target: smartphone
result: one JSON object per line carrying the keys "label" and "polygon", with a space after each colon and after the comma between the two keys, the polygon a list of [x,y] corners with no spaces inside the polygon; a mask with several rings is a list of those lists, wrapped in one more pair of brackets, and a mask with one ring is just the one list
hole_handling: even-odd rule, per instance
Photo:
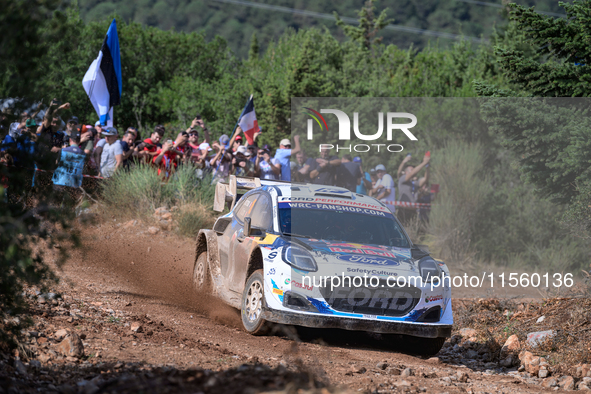
{"label": "smartphone", "polygon": [[408,152],[407,157],[412,157],[411,153],[409,153]]}
{"label": "smartphone", "polygon": [[173,143],[172,139],[171,139],[167,140],[168,145],[169,144],[172,144]]}
{"label": "smartphone", "polygon": [[58,106],[61,106],[62,104],[61,100],[57,100],[53,102],[55,103],[54,104]]}
{"label": "smartphone", "polygon": [[427,151],[425,154],[425,156],[430,157],[430,151]]}

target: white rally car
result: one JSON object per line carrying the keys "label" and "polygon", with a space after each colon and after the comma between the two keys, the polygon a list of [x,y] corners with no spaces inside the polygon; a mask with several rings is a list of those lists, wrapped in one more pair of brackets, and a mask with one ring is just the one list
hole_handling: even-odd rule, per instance
{"label": "white rally car", "polygon": [[[229,185],[217,184],[215,209],[222,210],[225,203],[230,203],[231,211],[217,219],[212,230],[201,230],[198,235],[193,279],[196,290],[210,292],[241,312],[244,329],[253,334],[264,334],[269,322],[323,328],[337,328],[386,334],[404,334],[413,342],[414,352],[421,354],[436,354],[450,335],[453,322],[449,282],[441,279],[450,275],[446,266],[412,243],[400,223],[385,205],[373,198],[351,192],[346,189],[319,185],[272,182],[231,178]],[[249,191],[240,197],[240,189]]]}

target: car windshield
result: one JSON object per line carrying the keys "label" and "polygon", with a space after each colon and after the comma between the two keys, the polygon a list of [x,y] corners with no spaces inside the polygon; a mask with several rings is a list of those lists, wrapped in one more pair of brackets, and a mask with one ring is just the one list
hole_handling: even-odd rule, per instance
{"label": "car windshield", "polygon": [[374,214],[349,212],[345,206],[344,210],[332,210],[297,208],[279,208],[279,214],[281,230],[283,234],[307,238],[379,245],[409,248],[410,244],[401,227],[390,213],[370,211]]}

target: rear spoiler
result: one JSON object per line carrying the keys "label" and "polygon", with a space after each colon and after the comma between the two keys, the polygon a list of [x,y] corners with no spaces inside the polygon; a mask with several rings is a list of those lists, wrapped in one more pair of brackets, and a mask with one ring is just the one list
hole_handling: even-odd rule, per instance
{"label": "rear spoiler", "polygon": [[213,210],[222,213],[227,203],[230,210],[232,210],[239,199],[250,190],[266,185],[282,185],[291,184],[291,182],[285,181],[262,180],[256,177],[238,177],[230,174],[228,182],[218,182],[216,186]]}
{"label": "rear spoiler", "polygon": [[248,191],[261,186],[261,182],[259,178],[243,177],[237,177],[234,175],[229,175],[229,182],[223,182],[221,181],[217,183],[215,193],[213,210],[218,212],[222,212],[227,204],[232,211],[237,200]]}

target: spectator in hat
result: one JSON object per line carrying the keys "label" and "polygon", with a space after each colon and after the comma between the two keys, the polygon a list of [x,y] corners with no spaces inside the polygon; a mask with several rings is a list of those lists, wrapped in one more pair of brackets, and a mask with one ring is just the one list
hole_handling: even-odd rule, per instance
{"label": "spectator in hat", "polygon": [[358,163],[362,174],[361,182],[357,185],[356,189],[356,193],[361,194],[367,195],[368,191],[372,189],[372,181],[371,176],[369,172],[363,171],[363,167],[362,160],[359,156],[353,157],[353,162]]}
{"label": "spectator in hat", "polygon": [[212,173],[212,167],[210,163],[211,158],[210,155],[213,150],[208,142],[204,142],[199,145],[198,149],[202,153],[198,160],[194,162],[201,171],[201,177],[208,173]]}
{"label": "spectator in hat", "polygon": [[[193,131],[197,132],[199,127],[203,132],[203,136],[204,136],[203,142],[211,143],[210,142],[210,137],[208,129],[205,127],[204,122],[199,112],[193,120],[190,126],[186,131],[190,135],[192,130]],[[199,145],[198,141],[193,143]]]}
{"label": "spectator in hat", "polygon": [[270,151],[264,147],[261,149],[259,149],[255,163],[255,170],[256,176],[261,179],[274,180],[279,180],[281,173],[281,165],[278,159],[274,158],[271,158]]}
{"label": "spectator in hat", "polygon": [[54,190],[61,193],[65,192],[65,188],[80,188],[83,178],[83,172],[86,156],[83,149],[79,145],[82,130],[80,124],[72,129],[69,138],[69,147],[60,150],[60,156],[57,168],[54,172],[52,179]]}
{"label": "spectator in hat", "polygon": [[255,165],[250,160],[250,151],[244,146],[240,146],[234,154],[233,153],[234,157],[232,163],[232,173],[237,176],[242,176],[251,177],[255,176]]}
{"label": "spectator in hat", "polygon": [[255,140],[254,144],[248,145],[247,148],[250,153],[249,160],[254,164],[256,163],[256,159],[258,151],[258,145],[257,147],[256,142]]}
{"label": "spectator in hat", "polygon": [[281,140],[279,149],[276,150],[274,158],[278,160],[281,166],[281,180],[286,181],[291,181],[291,172],[290,161],[292,154],[295,155],[301,150],[298,134],[294,136],[295,148],[291,150],[291,143],[289,139],[285,139]]}
{"label": "spectator in hat", "polygon": [[112,127],[108,127],[103,129],[102,133],[105,137],[99,163],[100,173],[104,178],[112,177],[115,173],[123,164],[123,152],[122,147],[118,138],[118,130]]}
{"label": "spectator in hat", "polygon": [[378,164],[375,169],[378,179],[375,186],[373,190],[373,194],[375,198],[386,204],[388,204],[388,208],[394,213],[397,208],[393,205],[396,200],[396,193],[394,181],[390,175],[386,173],[386,167],[382,164]]}
{"label": "spectator in hat", "polygon": [[196,164],[201,160],[202,156],[202,152],[200,148],[199,138],[199,134],[197,130],[191,127],[188,132],[189,137],[187,145],[187,157],[189,157],[191,162]]}
{"label": "spectator in hat", "polygon": [[241,145],[242,146],[243,139],[241,135],[237,135],[234,140],[233,144],[232,145],[232,152],[235,153],[238,149]]}

